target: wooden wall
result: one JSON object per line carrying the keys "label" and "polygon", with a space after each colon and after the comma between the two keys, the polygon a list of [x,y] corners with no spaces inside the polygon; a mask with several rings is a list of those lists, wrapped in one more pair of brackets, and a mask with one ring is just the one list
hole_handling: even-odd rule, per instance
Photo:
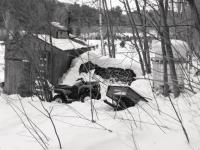
{"label": "wooden wall", "polygon": [[5,93],[10,94],[19,94],[22,96],[30,96],[32,91],[32,85],[31,76],[31,72],[30,74],[31,67],[29,62],[25,62],[17,60],[12,60],[6,59],[5,62],[5,85],[4,89]]}

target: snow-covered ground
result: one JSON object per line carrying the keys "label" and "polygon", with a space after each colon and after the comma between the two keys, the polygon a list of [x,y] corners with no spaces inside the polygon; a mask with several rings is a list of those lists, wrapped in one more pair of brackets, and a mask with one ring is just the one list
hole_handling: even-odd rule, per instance
{"label": "snow-covered ground", "polygon": [[[95,123],[91,123],[91,106],[90,101],[83,103],[79,102],[75,102],[71,104],[59,104],[55,102],[50,103],[46,102],[40,102],[36,97],[30,98],[22,98],[16,95],[8,96],[1,93],[0,100],[0,150],[41,150],[43,149],[37,142],[29,132],[30,131],[34,136],[38,137],[32,128],[34,122],[38,128],[35,127],[39,134],[50,150],[55,150],[59,149],[58,143],[50,120],[44,115],[46,114],[41,104],[48,110],[51,111],[51,115],[55,123],[62,144],[63,150],[111,150],[109,149],[121,150],[200,150],[200,144],[199,140],[200,136],[200,94],[193,95],[185,92],[177,99],[172,99],[173,103],[189,137],[190,143],[188,144],[180,123],[168,98],[152,94],[151,83],[148,79],[139,79],[132,83],[131,87],[150,99],[148,103],[140,102],[136,106],[123,111],[114,112],[110,106],[106,105],[103,101],[107,87],[110,83],[106,80],[102,85],[102,99],[94,102],[95,110],[94,115]],[[136,73],[138,77],[142,77],[139,68],[139,64],[124,56],[124,53],[117,53],[117,60],[99,56],[99,49],[82,55],[73,61],[72,68],[63,76],[62,83],[73,84],[78,77],[82,77],[89,78],[90,74],[78,74],[78,70],[81,63],[90,60],[97,63],[102,66],[116,66],[124,68],[132,68]],[[1,61],[3,59],[3,51],[4,49],[1,45],[0,52]],[[127,49],[121,49],[117,52],[126,50],[130,51],[129,45]],[[3,77],[3,67],[1,67],[0,75]],[[47,140],[39,130],[39,129],[47,136]],[[30,126],[30,118],[33,122]],[[89,41],[95,43],[99,41]],[[28,121],[26,116],[28,116]]]}

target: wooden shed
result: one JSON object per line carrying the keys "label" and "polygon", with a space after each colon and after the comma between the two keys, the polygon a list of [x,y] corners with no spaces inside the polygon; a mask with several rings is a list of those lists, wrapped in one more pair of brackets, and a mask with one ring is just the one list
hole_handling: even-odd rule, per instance
{"label": "wooden shed", "polygon": [[[187,43],[183,41],[179,40],[173,40],[175,39],[171,40],[172,48],[174,59],[176,71],[177,76],[179,85],[180,88],[184,88],[184,84],[185,72],[184,73],[185,64],[187,61],[187,55],[189,51],[189,47]],[[153,88],[156,90],[161,90],[162,92],[164,85],[164,79],[163,75],[164,71],[163,62],[163,56],[162,52],[161,43],[160,41],[154,40],[152,43],[152,50],[154,54],[154,55],[151,60],[152,60],[153,70]],[[170,74],[169,65],[169,64],[167,65],[168,71],[168,82],[169,88],[172,92],[172,82]]]}
{"label": "wooden shed", "polygon": [[64,39],[64,38],[60,39],[52,37],[48,35],[32,35],[28,34],[30,35],[25,35],[17,39],[19,40],[11,40],[11,39],[6,42],[5,51],[5,85],[4,89],[5,93],[10,94],[20,94],[24,96],[28,96],[33,94],[35,89],[34,90],[34,85],[38,78],[47,78],[50,83],[54,85],[58,84],[59,80],[62,76],[70,67],[72,59],[89,50],[92,47],[89,47],[85,44],[81,40],[69,37]]}

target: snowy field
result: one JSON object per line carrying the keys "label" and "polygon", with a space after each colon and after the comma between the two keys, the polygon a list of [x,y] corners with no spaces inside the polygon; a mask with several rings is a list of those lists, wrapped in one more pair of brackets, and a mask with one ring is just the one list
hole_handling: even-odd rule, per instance
{"label": "snowy field", "polygon": [[[183,93],[179,98],[175,99],[172,98],[172,102],[176,108],[179,119],[178,119],[169,99],[153,94],[151,87],[152,83],[147,79],[139,79],[132,83],[131,87],[146,97],[148,97],[149,103],[141,102],[135,106],[123,111],[114,112],[112,108],[105,104],[103,101],[106,98],[105,93],[108,85],[112,83],[108,81],[103,81],[100,77],[96,77],[92,74],[79,74],[78,71],[80,64],[89,60],[103,67],[109,66],[112,67],[116,66],[124,68],[132,68],[136,73],[138,78],[142,78],[139,63],[137,63],[137,55],[134,53],[128,53],[132,48],[128,45],[125,49],[118,48],[117,60],[106,57],[101,57],[98,49],[89,53],[84,54],[73,61],[71,69],[62,78],[61,83],[66,84],[73,84],[77,78],[82,77],[88,80],[90,76],[102,81],[102,99],[94,102],[95,113],[94,114],[95,122],[91,123],[91,105],[89,101],[83,103],[79,102],[75,102],[71,104],[59,104],[55,102],[50,103],[46,102],[40,102],[36,97],[30,98],[22,98],[17,95],[8,96],[1,93],[0,102],[0,150],[40,150],[44,149],[55,150],[60,149],[50,120],[46,115],[44,108],[50,112],[56,127],[62,144],[63,150],[149,150],[200,150],[200,100],[200,94]],[[4,46],[0,44],[0,63],[2,63],[0,67],[0,80],[3,81],[4,75],[3,68]],[[179,120],[181,120],[188,135],[189,139],[188,143]],[[34,135],[40,141],[40,145],[33,137]],[[91,44],[98,44],[98,41],[90,41]],[[41,144],[48,147],[41,148]],[[129,60],[127,56],[132,55]]]}

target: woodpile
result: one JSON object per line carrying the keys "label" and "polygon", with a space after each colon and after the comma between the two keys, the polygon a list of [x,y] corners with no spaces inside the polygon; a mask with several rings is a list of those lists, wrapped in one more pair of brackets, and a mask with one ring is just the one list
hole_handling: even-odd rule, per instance
{"label": "woodpile", "polygon": [[136,80],[136,78],[135,80],[136,75],[133,70],[129,69],[116,68],[112,67],[104,68],[92,63],[93,62],[89,61],[87,62],[83,64],[82,63],[79,69],[79,73],[87,73],[91,70],[95,70],[94,73],[94,74],[99,76],[103,78],[103,79],[107,79],[111,80],[115,82],[119,82],[119,81],[123,83],[128,83],[126,84],[131,85],[132,82]]}

